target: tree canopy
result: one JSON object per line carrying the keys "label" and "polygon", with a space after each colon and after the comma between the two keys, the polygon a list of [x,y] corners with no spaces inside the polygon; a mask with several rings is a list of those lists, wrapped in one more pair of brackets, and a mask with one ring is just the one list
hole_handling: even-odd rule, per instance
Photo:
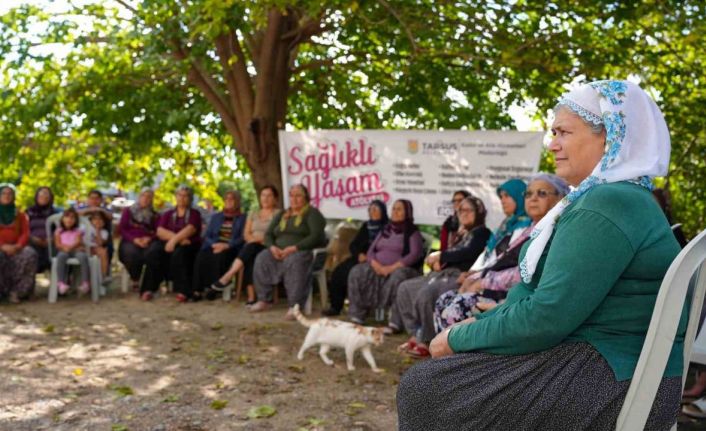
{"label": "tree canopy", "polygon": [[0,44],[3,96],[0,102],[0,151],[7,162],[0,165],[0,177],[34,185],[44,181],[68,191],[82,187],[78,180],[93,176],[132,187],[151,183],[163,171],[177,181],[213,177],[203,182],[205,191],[225,179],[250,173],[256,186],[280,180],[276,130],[283,128],[431,128],[508,129],[514,126],[508,111],[511,106],[529,106],[536,118],[543,120],[566,84],[576,79],[634,78],[656,98],[672,131],[673,153],[669,176],[661,181],[672,191],[675,215],[692,235],[706,224],[706,120],[698,112],[704,101],[703,76],[705,10],[702,2],[528,1],[336,0],[116,0],[112,2],[88,1],[51,8],[23,4],[0,17]]}

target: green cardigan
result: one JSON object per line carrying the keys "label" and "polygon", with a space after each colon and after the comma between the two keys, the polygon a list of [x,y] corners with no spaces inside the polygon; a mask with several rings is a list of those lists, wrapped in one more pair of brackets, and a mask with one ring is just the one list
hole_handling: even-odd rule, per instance
{"label": "green cardigan", "polygon": [[[453,352],[482,351],[496,354],[515,355],[545,350],[565,342],[588,342],[608,361],[618,381],[631,379],[643,345],[660,285],[669,266],[680,250],[666,219],[649,191],[635,184],[621,182],[600,185],[587,192],[565,209],[558,222],[530,283],[521,282],[511,289],[505,303],[480,316],[477,322],[453,327],[447,338]],[[666,377],[681,376],[683,369],[683,340],[687,322],[687,312],[685,307],[665,372]],[[526,254],[529,242],[523,246],[520,259]]]}
{"label": "green cardigan", "polygon": [[326,245],[326,238],[324,230],[326,225],[326,220],[318,209],[310,207],[304,215],[299,226],[294,226],[296,217],[292,217],[288,220],[284,230],[280,230],[279,223],[285,211],[281,211],[274,216],[265,234],[265,246],[269,248],[270,246],[275,245],[280,248],[283,248],[294,245],[301,251],[309,250]]}

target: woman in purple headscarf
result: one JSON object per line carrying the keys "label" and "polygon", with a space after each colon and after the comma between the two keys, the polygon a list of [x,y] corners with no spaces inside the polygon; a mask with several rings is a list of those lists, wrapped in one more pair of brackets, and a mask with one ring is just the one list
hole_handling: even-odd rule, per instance
{"label": "woman in purple headscarf", "polygon": [[348,278],[349,314],[350,320],[357,323],[363,322],[369,310],[388,308],[394,300],[398,285],[403,281],[421,274],[420,267],[423,262],[423,239],[414,222],[412,202],[405,200],[397,200],[393,205],[389,223],[384,228],[371,245],[367,253],[367,261],[353,267]]}

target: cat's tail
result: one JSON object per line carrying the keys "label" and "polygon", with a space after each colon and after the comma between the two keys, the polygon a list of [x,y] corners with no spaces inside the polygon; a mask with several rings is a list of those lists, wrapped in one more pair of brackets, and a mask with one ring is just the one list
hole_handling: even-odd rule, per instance
{"label": "cat's tail", "polygon": [[314,322],[312,320],[308,319],[301,313],[300,309],[299,304],[295,304],[293,308],[293,313],[296,318],[302,325],[306,327],[310,327],[312,326]]}

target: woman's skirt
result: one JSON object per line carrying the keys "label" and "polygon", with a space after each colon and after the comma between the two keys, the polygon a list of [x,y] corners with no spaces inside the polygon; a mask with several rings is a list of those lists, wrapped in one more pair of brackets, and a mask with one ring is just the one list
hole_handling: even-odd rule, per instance
{"label": "woman's skirt", "polygon": [[[562,430],[613,430],[631,381],[616,381],[612,370],[602,356],[588,343],[566,343],[545,351],[522,355],[496,355],[478,352],[463,353],[423,362],[409,369],[402,378],[398,389],[397,400],[400,430]],[[671,377],[662,379],[645,430],[669,430],[676,421],[680,407],[681,377]]]}

